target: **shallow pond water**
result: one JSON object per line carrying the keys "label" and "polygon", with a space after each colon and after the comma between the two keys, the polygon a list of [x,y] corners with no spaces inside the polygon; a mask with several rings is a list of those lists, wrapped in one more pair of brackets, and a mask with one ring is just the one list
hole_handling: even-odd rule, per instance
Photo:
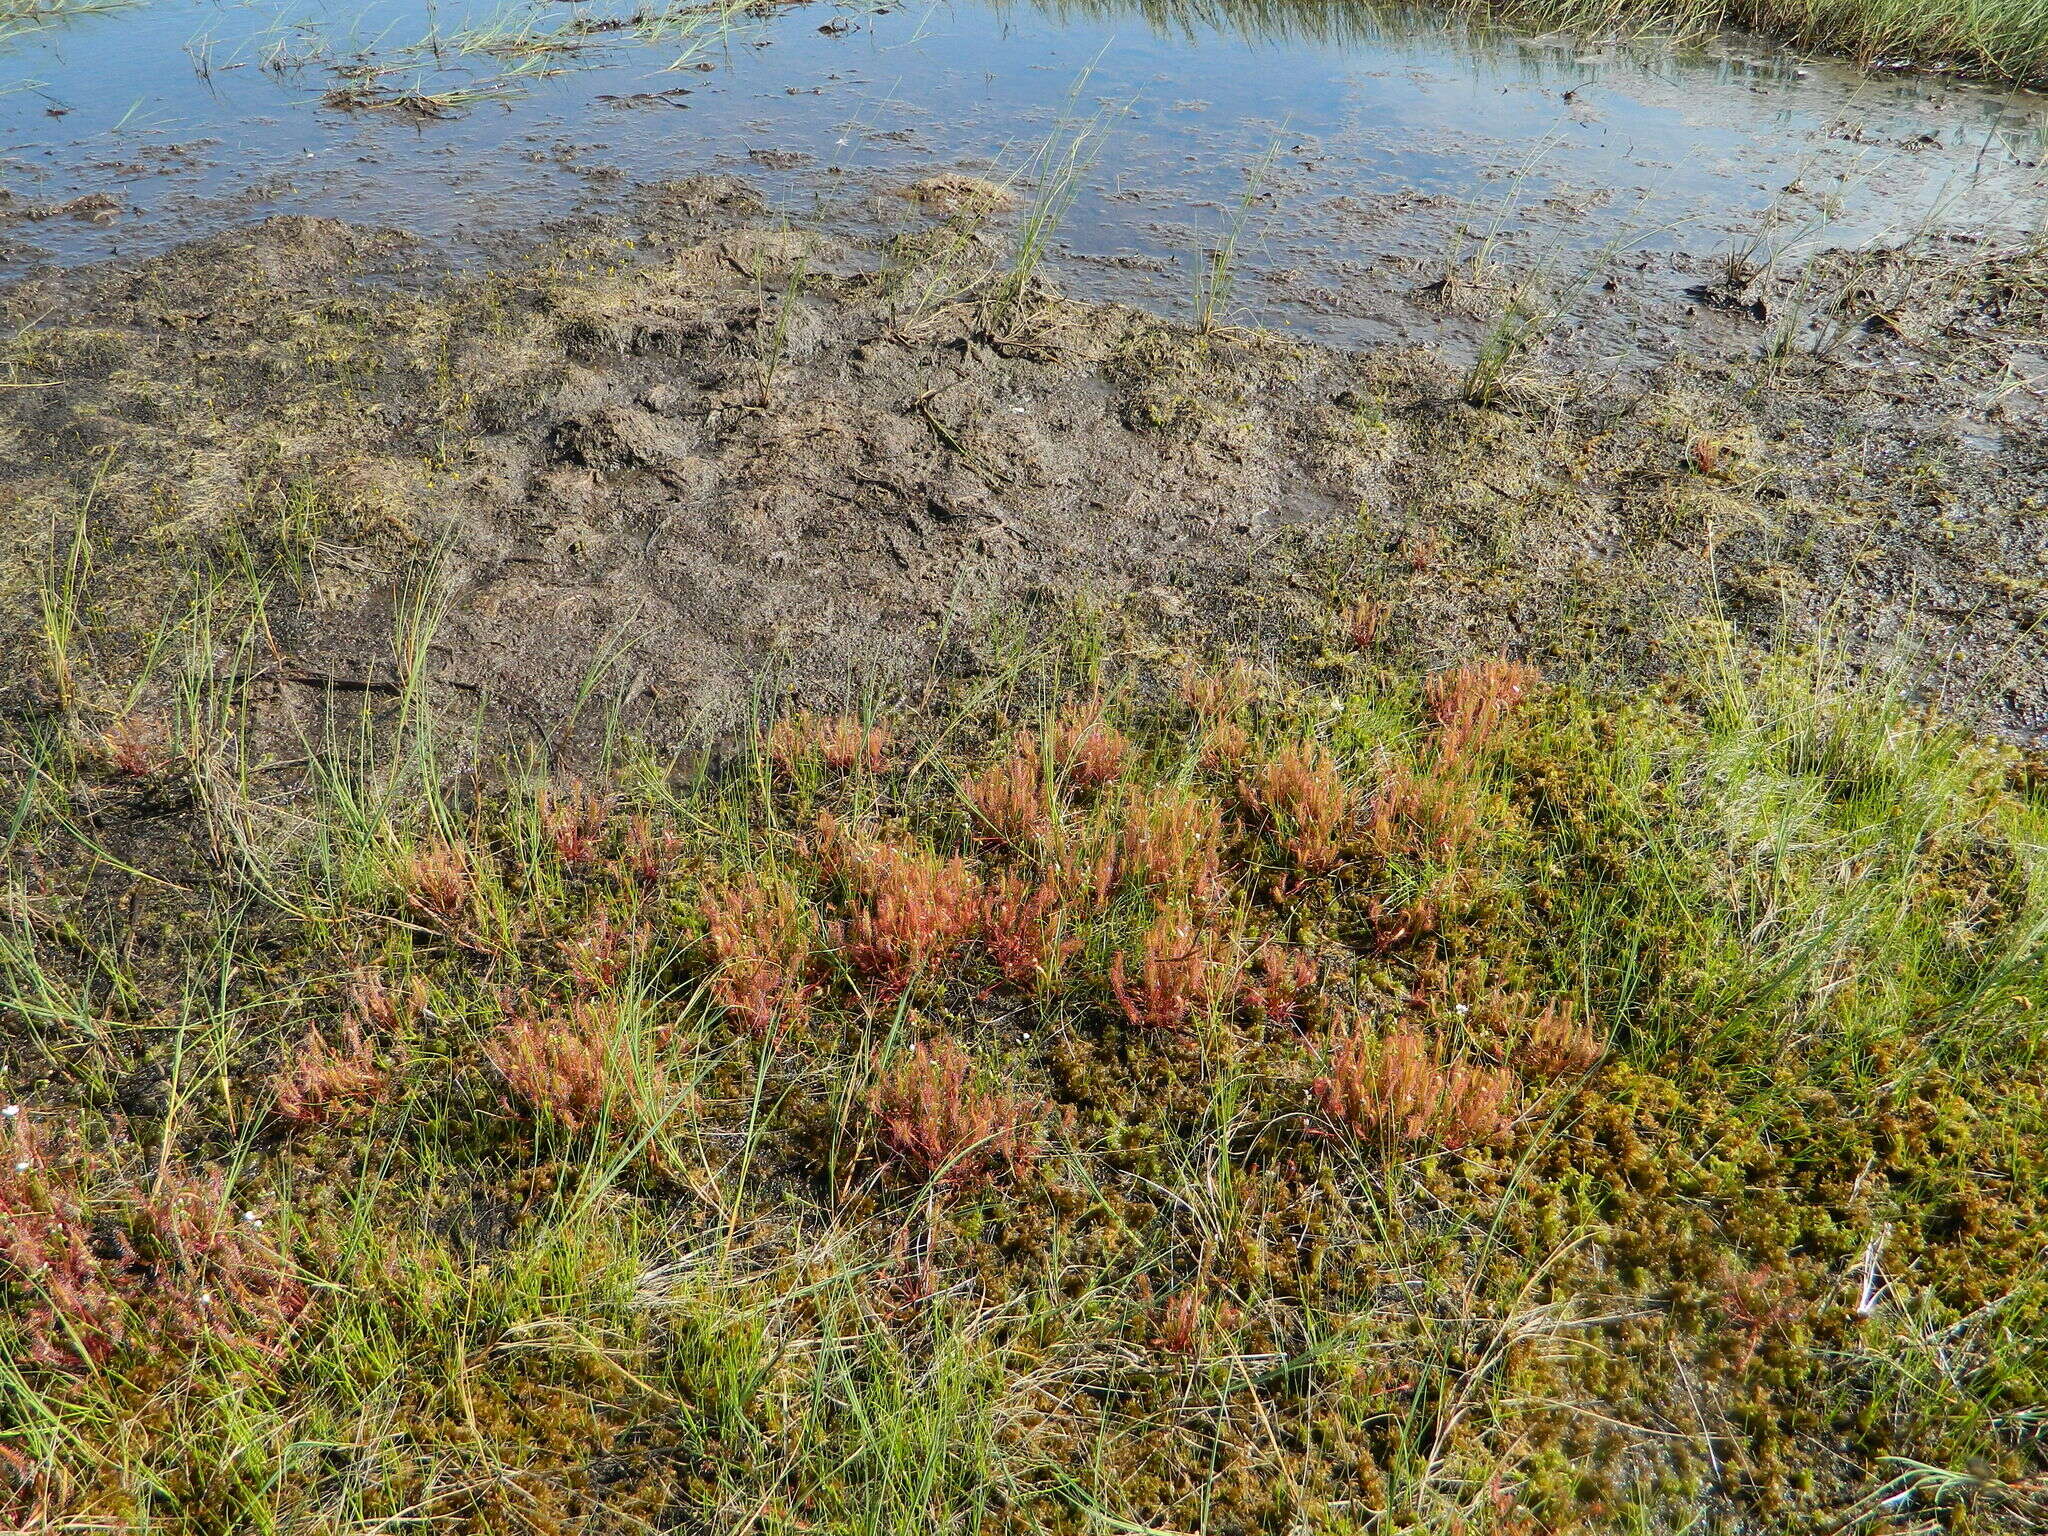
{"label": "shallow pond water", "polygon": [[0,272],[132,252],[277,212],[305,212],[394,224],[443,240],[452,251],[607,201],[624,184],[719,169],[748,175],[792,216],[876,224],[912,216],[882,191],[938,169],[1061,183],[1074,194],[1056,229],[1055,258],[1069,287],[1186,312],[1195,304],[1200,253],[1237,233],[1230,313],[1351,341],[1406,332],[1374,294],[1475,246],[1568,280],[1602,262],[1739,249],[1770,253],[1893,238],[1920,228],[2012,229],[2040,216],[2048,145],[2048,98],[1918,77],[1865,73],[1729,39],[1691,48],[1479,29],[1429,13],[1255,0],[1047,0],[1043,3],[632,7],[630,2],[377,0],[361,7],[271,0],[147,0],[0,43]]}

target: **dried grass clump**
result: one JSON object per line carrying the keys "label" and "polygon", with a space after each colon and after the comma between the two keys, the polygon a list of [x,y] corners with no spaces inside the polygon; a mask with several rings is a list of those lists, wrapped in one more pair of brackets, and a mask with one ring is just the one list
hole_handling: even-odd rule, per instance
{"label": "dried grass clump", "polygon": [[1284,746],[1239,782],[1239,798],[1254,817],[1265,823],[1299,869],[1310,874],[1326,872],[1339,861],[1342,839],[1355,815],[1355,795],[1341,776],[1327,746],[1311,741]]}
{"label": "dried grass clump", "polygon": [[1449,1150],[1497,1141],[1511,1124],[1515,1078],[1507,1070],[1444,1057],[1429,1040],[1404,1025],[1382,1038],[1355,1033],[1338,1042],[1328,1074],[1314,1081],[1313,1099],[1337,1131],[1355,1141],[1430,1145]]}
{"label": "dried grass clump", "polygon": [[979,923],[980,942],[1010,986],[1030,995],[1054,989],[1065,962],[1079,946],[1079,939],[1066,935],[1066,918],[1061,889],[1050,879],[1036,881],[1008,872],[982,895]]}
{"label": "dried grass clump", "polygon": [[1507,715],[1515,709],[1541,681],[1540,672],[1526,664],[1498,658],[1472,663],[1432,676],[1425,685],[1425,706],[1439,727],[1438,752],[1441,763],[1458,764],[1485,750],[1492,743]]}
{"label": "dried grass clump", "polygon": [[711,995],[731,1020],[758,1037],[781,1025],[797,1024],[807,1018],[818,987],[812,979],[817,953],[807,912],[795,889],[785,880],[748,872],[705,888],[697,908],[707,925],[707,943],[718,965],[710,980]]}
{"label": "dried grass clump", "polygon": [[1134,982],[1129,976],[1126,956],[1120,952],[1113,958],[1108,976],[1112,991],[1126,1019],[1137,1028],[1174,1030],[1186,1027],[1197,1013],[1222,1003],[1228,988],[1227,943],[1223,936],[1201,925],[1187,908],[1171,907],[1160,910],[1141,940],[1139,974]]}
{"label": "dried grass clump", "polygon": [[608,797],[599,797],[577,782],[561,792],[549,789],[543,791],[539,800],[539,815],[542,828],[560,861],[571,867],[581,866],[594,860],[616,802]]}
{"label": "dried grass clump", "polygon": [[1117,849],[1118,870],[1122,877],[1165,895],[1209,901],[1221,891],[1220,861],[1223,832],[1220,808],[1208,796],[1186,789],[1163,785],[1136,793],[1125,805]]}
{"label": "dried grass clump", "polygon": [[884,843],[866,850],[853,866],[857,908],[836,935],[853,970],[870,982],[874,997],[885,1001],[900,996],[918,977],[935,971],[976,927],[981,907],[978,884],[960,857],[946,858]]}
{"label": "dried grass clump", "polygon": [[1040,1148],[1035,1106],[1023,1097],[973,1085],[971,1059],[959,1045],[946,1040],[920,1046],[881,1078],[868,1099],[883,1153],[919,1178],[957,1191],[989,1183],[1000,1174],[1018,1177],[1033,1164]]}
{"label": "dried grass clump", "polygon": [[875,774],[887,768],[895,737],[886,729],[868,725],[852,715],[819,716],[808,711],[776,722],[765,735],[765,747],[771,761],[785,777],[794,777],[802,763],[815,759],[834,771],[844,772],[858,767]]}
{"label": "dried grass clump", "polygon": [[1097,790],[1120,776],[1132,751],[1132,744],[1122,732],[1103,721],[1104,703],[1099,698],[1068,706],[1060,715],[1051,734],[1051,760],[1062,781],[1071,788],[1085,792]]}
{"label": "dried grass clump", "polygon": [[1024,851],[1042,847],[1052,829],[1047,794],[1047,777],[1037,738],[1027,731],[1016,736],[1009,753],[966,782],[964,792],[977,818],[981,839]]}
{"label": "dried grass clump", "polygon": [[593,1128],[621,1107],[628,1083],[620,1016],[615,1005],[578,1001],[565,1014],[542,1018],[519,1014],[504,1021],[485,1052],[516,1105],[527,1114],[556,1123],[573,1134]]}
{"label": "dried grass clump", "polygon": [[905,187],[895,189],[895,194],[910,201],[938,208],[949,214],[981,215],[1016,205],[1018,199],[1015,193],[1001,184],[960,172],[944,171],[923,178]]}

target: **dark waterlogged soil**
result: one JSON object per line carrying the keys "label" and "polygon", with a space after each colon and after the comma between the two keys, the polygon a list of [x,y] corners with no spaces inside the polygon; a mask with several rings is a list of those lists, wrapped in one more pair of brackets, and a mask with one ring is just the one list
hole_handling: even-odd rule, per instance
{"label": "dark waterlogged soil", "polygon": [[[257,690],[279,725],[311,718],[332,695],[396,691],[393,617],[429,590],[427,669],[440,701],[541,739],[606,713],[668,745],[730,725],[767,675],[807,693],[996,665],[992,633],[1086,609],[1136,647],[1322,633],[1352,596],[1386,603],[1388,641],[1427,664],[1503,649],[1563,670],[1654,671],[1719,623],[1765,640],[1826,638],[1907,670],[1933,699],[2022,739],[2048,732],[2048,449],[2035,338],[2048,318],[2048,259],[1957,239],[1893,259],[1843,255],[1761,277],[1706,268],[1683,311],[1662,303],[1627,322],[1687,329],[1692,359],[1627,375],[1573,371],[1569,330],[1535,323],[1529,347],[1494,372],[1418,349],[1345,352],[1235,329],[1205,334],[1121,307],[1075,303],[1005,273],[1006,219],[964,182],[923,189],[928,228],[889,245],[849,243],[773,221],[745,183],[705,178],[646,189],[626,215],[556,230],[480,274],[447,275],[409,236],[287,217],[152,257],[36,277],[6,291],[0,506],[14,709],[47,704],[48,591],[67,570],[85,595],[83,641],[103,664],[130,657],[210,579],[264,588],[274,646]],[[1480,270],[1414,291],[1415,313],[1514,321],[1509,294]]]}

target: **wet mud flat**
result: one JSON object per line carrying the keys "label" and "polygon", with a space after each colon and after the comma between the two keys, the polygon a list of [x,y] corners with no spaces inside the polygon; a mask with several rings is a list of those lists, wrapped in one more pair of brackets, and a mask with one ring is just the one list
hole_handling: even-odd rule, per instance
{"label": "wet mud flat", "polygon": [[398,692],[393,615],[433,607],[426,671],[440,703],[544,744],[608,721],[672,746],[732,727],[770,685],[815,697],[998,666],[999,636],[1084,615],[1133,651],[1200,650],[1219,637],[1313,654],[1357,598],[1383,609],[1382,643],[1431,667],[1498,651],[1605,680],[1653,674],[1719,626],[1769,645],[1821,641],[1905,672],[1926,701],[2022,741],[2048,731],[2048,456],[2036,339],[2048,318],[2048,257],[1963,239],[1751,273],[1725,262],[1700,273],[1680,361],[1601,375],[1554,366],[1570,335],[1470,268],[1416,288],[1412,304],[1480,321],[1463,359],[1422,347],[1353,351],[1064,299],[1012,255],[1016,215],[996,189],[954,176],[905,188],[919,226],[887,243],[844,240],[772,217],[746,182],[710,177],[641,188],[620,215],[560,227],[478,272],[449,273],[411,236],[291,216],[149,257],[39,276],[7,290],[1,497],[10,711],[49,708],[52,590],[68,593],[68,642],[138,676],[161,626],[207,589],[261,601],[272,642],[252,695],[279,730],[304,731],[335,698]]}

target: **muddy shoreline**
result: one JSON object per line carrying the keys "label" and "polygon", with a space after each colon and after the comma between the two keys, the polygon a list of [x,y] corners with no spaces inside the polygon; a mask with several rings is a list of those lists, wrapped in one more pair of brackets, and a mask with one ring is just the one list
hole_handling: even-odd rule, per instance
{"label": "muddy shoreline", "polygon": [[[147,259],[39,276],[6,290],[4,543],[11,711],[50,706],[48,590],[58,572],[81,571],[80,644],[141,676],[145,641],[209,582],[264,604],[274,646],[256,693],[271,725],[303,733],[333,701],[394,688],[393,613],[429,604],[431,673],[440,703],[542,744],[610,720],[671,747],[732,727],[768,687],[819,697],[1001,665],[1003,638],[1084,613],[1120,646],[1198,650],[1225,634],[1315,664],[1343,605],[1362,596],[1386,607],[1385,644],[1429,667],[1499,650],[1607,681],[1653,674],[1718,626],[1770,646],[1819,640],[1905,672],[1928,702],[2024,742],[2048,734],[2048,435],[2021,344],[2043,326],[2048,263],[1960,240],[1893,258],[1839,253],[1798,271],[1704,273],[1681,361],[1612,376],[1575,367],[1567,329],[1534,333],[1491,374],[1426,347],[1345,352],[1227,326],[1207,333],[1119,306],[1073,303],[1006,263],[1003,214],[936,197],[917,232],[880,245],[790,227],[739,180],[702,178],[643,189],[629,215],[562,226],[481,274],[444,272],[420,241],[325,220],[282,218]],[[1481,281],[1415,297],[1500,336],[1503,302]],[[1773,351],[1790,305],[1804,325]]]}

